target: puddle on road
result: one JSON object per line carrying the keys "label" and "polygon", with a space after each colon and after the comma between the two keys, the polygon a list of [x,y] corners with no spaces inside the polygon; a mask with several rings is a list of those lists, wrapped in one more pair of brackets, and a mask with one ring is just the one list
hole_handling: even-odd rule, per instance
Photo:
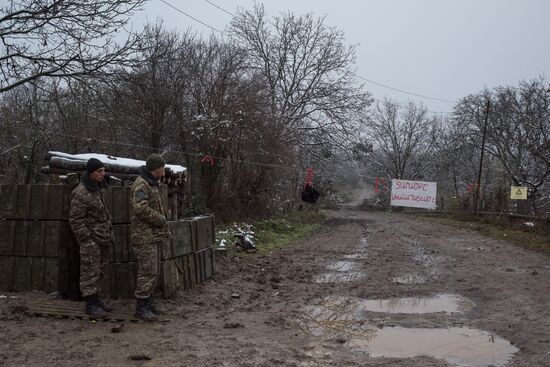
{"label": "puddle on road", "polygon": [[349,260],[363,260],[367,259],[367,253],[365,252],[359,252],[361,253],[357,253],[346,255],[342,258]]}
{"label": "puddle on road", "polygon": [[316,283],[337,283],[350,282],[363,279],[367,277],[365,273],[359,272],[330,272],[328,273],[324,273],[314,276],[313,281]]}
{"label": "puddle on road", "polygon": [[506,340],[485,331],[467,328],[428,329],[422,328],[389,327],[373,331],[369,338],[354,338],[349,340],[347,344],[350,348],[366,352],[372,357],[405,358],[410,358],[418,356],[427,356],[443,360],[456,366],[473,367],[505,366],[518,350]]}
{"label": "puddle on road", "polygon": [[393,278],[393,282],[399,284],[403,284],[407,285],[412,284],[423,284],[427,282],[427,278],[423,276],[416,274],[409,274],[402,276]]}
{"label": "puddle on road", "polygon": [[445,312],[446,313],[460,313],[468,311],[475,307],[474,302],[462,296],[451,294],[440,294],[433,297],[417,297],[370,300],[351,297],[337,296],[326,297],[321,299],[314,305],[308,307],[306,312],[316,317],[320,315],[329,315],[357,319],[358,317],[362,319],[367,318],[363,315],[367,312],[390,313],[417,314]]}
{"label": "puddle on road", "polygon": [[413,260],[417,262],[421,263],[426,266],[433,266],[448,260],[446,257],[442,256],[437,256],[422,254],[424,255],[417,255],[413,257]]}
{"label": "puddle on road", "polygon": [[408,314],[445,312],[446,313],[458,313],[467,311],[472,309],[475,305],[472,301],[459,295],[445,294],[441,294],[436,296],[427,298],[422,297],[397,298],[378,300],[362,300],[360,303],[363,311],[389,313],[404,313]]}
{"label": "puddle on road", "polygon": [[418,356],[427,356],[444,360],[451,364],[459,366],[500,367],[505,365],[518,350],[506,340],[485,331],[467,328],[414,328],[392,327],[379,328],[368,323],[361,311],[365,301],[359,299],[340,297],[327,297],[320,300],[314,305],[307,307],[300,320],[300,326],[305,334],[317,336],[327,339],[339,338],[346,341],[345,345],[352,349],[368,353],[373,357],[402,358],[410,358]]}
{"label": "puddle on road", "polygon": [[349,261],[336,261],[327,265],[327,269],[334,271],[348,272],[349,271],[353,269],[356,265],[356,263]]}

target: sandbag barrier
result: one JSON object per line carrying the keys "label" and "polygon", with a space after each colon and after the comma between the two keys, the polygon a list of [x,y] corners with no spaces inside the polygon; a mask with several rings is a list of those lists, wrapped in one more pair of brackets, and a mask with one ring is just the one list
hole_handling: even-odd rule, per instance
{"label": "sandbag barrier", "polygon": [[[38,290],[50,293],[59,292],[64,298],[79,299],[79,264],[78,245],[68,223],[71,193],[74,186],[63,184],[47,184],[25,185],[9,184],[0,186],[0,270],[0,291],[19,291]],[[163,243],[160,252],[161,265],[159,287],[167,298],[179,289],[188,289],[212,277],[214,273],[214,218],[210,215],[169,222],[173,238]],[[110,256],[106,274],[101,285],[101,295],[112,298],[132,298],[135,289],[137,270],[137,259],[129,243],[130,213],[130,188],[126,186],[114,186],[109,189],[109,205],[113,219],[114,243]],[[163,202],[168,205],[167,187],[163,186],[162,194]]]}

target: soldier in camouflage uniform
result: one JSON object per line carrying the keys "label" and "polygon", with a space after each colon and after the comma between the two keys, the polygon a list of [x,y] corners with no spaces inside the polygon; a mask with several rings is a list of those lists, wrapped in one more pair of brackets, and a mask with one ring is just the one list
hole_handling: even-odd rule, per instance
{"label": "soldier in camouflage uniform", "polygon": [[159,187],[159,179],[165,175],[164,169],[165,163],[161,156],[157,154],[151,154],[146,161],[146,165],[141,167],[139,176],[135,181],[131,188],[132,210],[131,240],[132,247],[138,259],[138,274],[135,294],[136,300],[136,309],[135,316],[146,321],[153,321],[160,312],[153,306],[153,297],[155,288],[159,275],[159,252],[161,242],[169,238],[169,230],[166,212],[162,202]]}
{"label": "soldier in camouflage uniform", "polygon": [[104,274],[113,240],[113,233],[110,212],[106,202],[106,195],[105,168],[102,162],[92,157],[87,163],[87,170],[82,174],[81,183],[72,191],[69,222],[80,246],[80,287],[82,295],[86,302],[85,312],[94,317],[104,317],[107,311],[112,311],[112,307],[98,297],[99,289],[99,284]]}

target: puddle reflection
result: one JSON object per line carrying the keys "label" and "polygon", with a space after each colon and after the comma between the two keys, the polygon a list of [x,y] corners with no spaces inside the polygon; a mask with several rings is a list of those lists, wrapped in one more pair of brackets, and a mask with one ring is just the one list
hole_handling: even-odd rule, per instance
{"label": "puddle reflection", "polygon": [[423,276],[416,274],[409,274],[402,276],[393,278],[393,282],[399,284],[423,284],[427,282],[427,278]]}
{"label": "puddle reflection", "polygon": [[352,269],[357,265],[353,262],[349,261],[337,261],[332,263],[331,263],[326,267],[330,270],[337,271],[343,271],[341,272],[353,270]]}
{"label": "puddle reflection", "polygon": [[308,306],[300,319],[300,325],[304,333],[320,337],[324,339],[343,338],[347,347],[360,351],[368,353],[373,357],[404,358],[410,358],[418,356],[427,356],[444,360],[451,364],[459,366],[499,367],[505,365],[518,350],[506,340],[483,330],[464,328],[417,328],[387,327],[380,329],[367,322],[362,311],[365,304],[364,300],[345,297],[325,297],[312,306]]}
{"label": "puddle reflection", "polygon": [[417,255],[413,257],[414,261],[422,263],[424,265],[431,266],[436,265],[443,262],[447,260],[447,258],[443,256],[436,256],[428,255],[422,254],[424,255]]}
{"label": "puddle reflection", "polygon": [[361,252],[363,253],[357,253],[346,255],[343,257],[344,259],[355,260],[362,260],[367,259],[367,253],[365,252]]}
{"label": "puddle reflection", "polygon": [[482,330],[466,328],[445,328],[433,329],[390,327],[376,331],[374,336],[365,339],[355,338],[348,341],[347,345],[351,348],[366,352],[372,357],[409,358],[417,356],[427,356],[443,360],[456,366],[473,367],[505,366],[518,350],[506,340]]}
{"label": "puddle reflection", "polygon": [[441,294],[434,297],[427,298],[421,297],[396,298],[377,300],[365,300],[361,301],[362,311],[390,313],[435,313],[439,312],[454,313],[464,312],[472,309],[475,304],[468,299],[457,295],[445,294]]}
{"label": "puddle reflection", "polygon": [[329,273],[324,273],[314,276],[313,281],[316,283],[331,283],[350,282],[363,279],[367,277],[365,273],[357,272],[331,272]]}
{"label": "puddle reflection", "polygon": [[363,320],[360,320],[359,304],[359,300],[341,297],[327,297],[320,300],[315,306],[308,306],[300,319],[300,326],[304,332],[309,335],[322,336],[326,338],[334,338],[338,337],[353,338],[370,338],[374,335],[375,330]]}

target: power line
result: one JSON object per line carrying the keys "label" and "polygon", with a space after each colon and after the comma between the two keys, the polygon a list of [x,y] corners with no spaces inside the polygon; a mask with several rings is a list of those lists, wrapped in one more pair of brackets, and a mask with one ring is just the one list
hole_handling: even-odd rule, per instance
{"label": "power line", "polygon": [[234,17],[235,15],[235,14],[225,9],[209,0],[203,0],[206,2],[217,8],[222,11]]}
{"label": "power line", "polygon": [[[426,110],[426,111],[435,114],[442,114],[449,115],[453,113],[450,111],[435,111],[427,109]],[[397,103],[397,108],[402,109],[407,107],[405,105],[401,103]],[[380,98],[373,98],[374,100],[378,102],[383,103],[387,102],[387,101],[379,99]]]}
{"label": "power line", "polygon": [[433,97],[427,96],[415,93],[400,89],[396,88],[368,79],[356,74],[356,77],[370,83],[386,88],[402,93],[411,95],[422,98],[427,99],[443,102],[453,104],[457,103],[454,101]]}
{"label": "power line", "polygon": [[[386,88],[402,93],[412,95],[421,98],[427,99],[453,104],[456,102],[449,100],[433,97],[427,96],[393,87],[388,85],[371,80],[356,74],[356,77],[370,83]],[[219,33],[225,35],[225,32],[221,31],[214,27],[194,17],[173,5],[165,0],[159,0],[162,2],[189,18]],[[234,17],[235,14],[209,0],[203,0],[206,2],[220,10]],[[437,111],[430,111],[428,112],[444,114],[449,112]]]}
{"label": "power line", "polygon": [[196,18],[176,7],[167,1],[165,0],[159,0],[162,2],[180,13],[193,20],[217,32],[225,35],[225,33],[206,23]]}

